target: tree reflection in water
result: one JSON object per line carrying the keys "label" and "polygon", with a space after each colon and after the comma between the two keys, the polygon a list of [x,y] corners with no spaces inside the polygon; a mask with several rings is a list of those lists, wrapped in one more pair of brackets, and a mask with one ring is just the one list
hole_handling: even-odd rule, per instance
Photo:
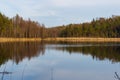
{"label": "tree reflection in water", "polygon": [[9,60],[11,60],[17,64],[25,58],[31,59],[32,57],[36,57],[40,55],[43,55],[45,50],[44,49],[44,44],[41,42],[23,42],[19,43],[21,42],[18,42],[14,43],[0,43],[0,65],[3,64]]}
{"label": "tree reflection in water", "polygon": [[[67,44],[52,44],[52,47],[50,43],[36,42],[17,42],[15,43],[0,43],[0,65],[4,64],[10,60],[11,60],[15,63],[17,64],[22,61],[26,58],[29,60],[34,57],[36,57],[40,55],[44,55],[46,46],[49,45],[49,49],[50,48],[57,50],[60,50],[69,52],[69,54],[77,54],[88,55],[92,56],[93,59],[102,60],[108,59],[109,61],[113,63],[120,62],[120,46],[114,45],[109,45],[111,46],[107,45],[106,46],[100,45],[86,45],[82,44],[78,45],[73,45],[73,46],[69,44],[65,45]],[[10,72],[5,70],[5,67],[3,71],[0,71],[0,74],[2,74],[2,78],[1,79],[3,80],[4,79],[4,75],[8,74],[12,74],[11,75],[15,72]],[[115,73],[115,78],[118,80],[120,80],[119,74],[116,71]],[[53,80],[54,79],[53,74],[54,69],[52,67],[51,70],[51,80]],[[26,64],[24,68],[23,67],[22,76],[22,80],[23,80],[25,70]],[[53,46],[54,45],[56,46]]]}
{"label": "tree reflection in water", "polygon": [[[32,57],[36,57],[40,55],[43,55],[45,52],[45,45],[48,45],[48,43],[40,42],[25,42],[19,43],[21,42],[17,42],[15,43],[0,43],[0,65],[4,63],[9,60],[13,60],[17,64],[25,58],[31,59]],[[60,50],[69,52],[70,54],[75,53],[86,55],[91,55],[93,59],[103,60],[107,59],[113,62],[120,62],[120,46],[114,45],[109,45],[109,44],[104,46],[102,45],[97,45],[97,46],[95,45],[83,44],[72,46],[68,44],[67,45],[69,46],[66,46],[66,44],[57,44],[59,43],[53,45],[62,45],[60,46],[56,46],[51,48],[53,49]],[[50,42],[49,45],[51,45]]]}
{"label": "tree reflection in water", "polygon": [[73,53],[87,55],[91,55],[93,59],[99,60],[103,60],[108,59],[108,60],[114,62],[112,63],[116,62],[120,62],[120,46],[113,46],[115,45],[111,46],[113,45],[109,46],[110,45],[106,46],[102,46],[98,45],[97,46],[93,45],[94,46],[90,45],[92,46],[88,45],[89,46],[85,45],[87,46],[82,45],[84,46],[78,46],[80,45],[76,46],[72,46],[68,45],[70,46],[55,47],[56,50],[60,50],[69,52],[71,55]]}
{"label": "tree reflection in water", "polygon": [[[23,59],[28,58],[29,60],[33,57],[36,57],[40,55],[43,55],[45,50],[44,45],[44,43],[40,42],[15,42],[13,43],[0,43],[0,65],[4,64],[4,68],[3,71],[0,72],[1,76],[1,80],[4,80],[4,76],[7,75],[11,74],[9,75],[11,75],[15,72],[12,72],[6,71],[7,63],[6,65],[7,61],[11,60],[17,64],[23,60]],[[24,72],[26,65],[25,66],[22,72],[22,80],[23,80]]]}

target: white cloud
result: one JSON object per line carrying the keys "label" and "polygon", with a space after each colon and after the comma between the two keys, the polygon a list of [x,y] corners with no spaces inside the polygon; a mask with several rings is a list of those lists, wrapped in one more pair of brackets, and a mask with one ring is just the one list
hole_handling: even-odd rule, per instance
{"label": "white cloud", "polygon": [[120,0],[51,0],[53,4],[54,5],[60,7],[74,7],[87,6],[98,6],[107,5],[111,5],[120,4]]}
{"label": "white cloud", "polygon": [[20,15],[25,17],[29,17],[33,16],[31,17],[35,16],[33,17],[38,16],[56,16],[56,14],[57,12],[53,10],[48,9],[50,4],[45,1],[35,0],[37,1],[31,0],[20,0],[18,1],[14,0],[8,1],[10,0],[4,0],[6,1],[2,1],[0,4],[0,10],[9,16],[14,16],[16,14],[20,14]]}
{"label": "white cloud", "polygon": [[31,16],[54,16],[58,15],[59,8],[75,8],[73,7],[77,8],[75,7],[79,8],[88,7],[89,9],[89,6],[93,6],[97,7],[95,6],[111,5],[116,5],[120,4],[120,0],[110,0],[112,1],[108,0],[17,0],[19,1],[13,0],[3,0],[5,1],[1,1],[0,6],[0,10],[9,15],[13,15],[12,16],[16,14],[17,13],[21,15],[22,16],[26,16],[30,17]]}
{"label": "white cloud", "polygon": [[[0,11],[6,15],[7,16],[11,17],[16,15],[17,14],[25,18],[31,18],[35,20],[35,17],[39,18],[41,22],[42,21],[44,22],[42,23],[47,23],[53,25],[58,23],[62,25],[62,23],[69,23],[73,22],[73,23],[77,21],[80,22],[82,20],[86,20],[83,18],[87,16],[86,21],[92,17],[93,18],[97,16],[106,16],[111,15],[116,13],[119,14],[120,12],[120,8],[119,10],[120,4],[120,0],[1,0],[0,5]],[[65,20],[67,21],[63,21],[63,17]],[[73,17],[72,18],[72,19],[69,18]],[[80,18],[83,17],[82,19]]]}

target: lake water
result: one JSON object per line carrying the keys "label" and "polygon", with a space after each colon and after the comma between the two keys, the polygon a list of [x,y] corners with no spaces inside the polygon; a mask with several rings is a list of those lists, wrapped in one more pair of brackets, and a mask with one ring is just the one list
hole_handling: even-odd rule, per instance
{"label": "lake water", "polygon": [[15,42],[17,43],[0,43],[0,79],[3,80],[119,80],[120,72],[120,43],[53,43],[33,42],[21,43]]}

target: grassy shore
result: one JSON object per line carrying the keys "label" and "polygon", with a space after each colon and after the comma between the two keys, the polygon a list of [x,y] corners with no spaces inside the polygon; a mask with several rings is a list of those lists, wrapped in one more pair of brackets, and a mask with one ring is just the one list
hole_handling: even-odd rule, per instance
{"label": "grassy shore", "polygon": [[0,38],[0,42],[29,42],[27,41],[32,42],[37,41],[41,41],[41,38]]}
{"label": "grassy shore", "polygon": [[69,38],[47,38],[43,40],[48,41],[57,41],[70,42],[120,42],[120,38],[93,38],[81,37],[79,38],[71,37]]}
{"label": "grassy shore", "polygon": [[68,38],[47,38],[43,39],[39,38],[0,38],[0,42],[29,42],[27,41],[31,42],[44,40],[42,41],[53,41],[51,42],[56,41],[60,42],[58,41],[65,42],[120,42],[120,38],[93,38],[81,37],[79,38],[72,37]]}

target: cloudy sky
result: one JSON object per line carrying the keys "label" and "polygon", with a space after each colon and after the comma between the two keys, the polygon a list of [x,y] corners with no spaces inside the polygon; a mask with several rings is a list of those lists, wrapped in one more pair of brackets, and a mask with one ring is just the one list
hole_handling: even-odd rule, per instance
{"label": "cloudy sky", "polygon": [[113,15],[120,15],[120,0],[0,0],[0,12],[1,12],[7,16],[10,17],[16,16],[14,15],[18,14],[26,19],[28,18],[32,18],[30,19],[37,21],[41,23],[44,23],[47,27],[51,27],[65,24],[74,23],[80,23],[92,20],[93,18],[102,17],[109,17]]}

